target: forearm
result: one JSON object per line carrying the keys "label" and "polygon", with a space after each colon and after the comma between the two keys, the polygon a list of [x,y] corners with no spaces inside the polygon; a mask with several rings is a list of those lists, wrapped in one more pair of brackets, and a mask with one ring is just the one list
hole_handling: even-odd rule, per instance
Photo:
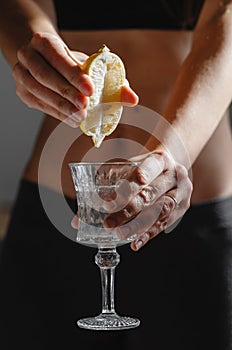
{"label": "forearm", "polygon": [[221,119],[231,100],[232,94],[232,30],[232,4],[228,9],[215,15],[209,20],[200,24],[194,36],[192,48],[181,69],[169,101],[164,112],[164,122],[161,121],[154,133],[160,140],[164,144],[165,144],[176,159],[187,166],[191,166],[213,133]]}
{"label": "forearm", "polygon": [[55,13],[53,9],[53,2],[49,0],[41,0],[37,1],[29,0],[19,0],[15,1],[11,0],[0,0],[0,45],[2,52],[9,64],[13,67],[17,61],[17,51],[20,47],[29,42],[34,33],[39,32],[45,32],[57,34],[56,25]]}

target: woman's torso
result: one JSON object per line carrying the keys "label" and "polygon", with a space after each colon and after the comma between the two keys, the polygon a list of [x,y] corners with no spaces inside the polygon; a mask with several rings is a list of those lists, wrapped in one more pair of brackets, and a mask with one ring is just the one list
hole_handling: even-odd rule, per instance
{"label": "woman's torso", "polygon": [[[96,51],[104,43],[113,51],[120,55],[123,59],[131,86],[138,94],[140,99],[139,104],[157,112],[161,115],[170,94],[180,66],[191,46],[192,31],[134,30],[126,30],[108,31],[104,30],[95,32],[83,31],[84,32],[64,31],[61,34],[70,48],[90,54]],[[193,166],[193,174],[194,190],[192,198],[193,202],[205,201],[211,198],[232,194],[232,183],[231,179],[232,167],[232,144],[228,116],[225,116],[214,134]],[[53,118],[46,116],[40,131],[31,157],[25,171],[25,177],[36,182],[40,155],[44,145],[49,135],[59,123]],[[68,149],[62,168],[62,184],[64,193],[70,196],[74,196],[74,191],[67,164],[70,161],[80,161],[92,145],[87,136],[82,139],[81,144],[75,143]],[[49,163],[40,179],[47,186],[57,190],[57,186],[54,180],[56,173],[55,157],[51,157]],[[117,129],[117,137],[125,137],[124,133]],[[67,132],[72,130],[67,126]],[[53,149],[59,149],[58,145]]]}

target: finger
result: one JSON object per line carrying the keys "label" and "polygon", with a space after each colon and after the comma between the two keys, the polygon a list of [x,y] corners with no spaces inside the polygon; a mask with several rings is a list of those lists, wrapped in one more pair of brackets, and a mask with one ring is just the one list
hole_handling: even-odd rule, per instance
{"label": "finger", "polygon": [[19,64],[14,68],[14,73],[13,73],[16,78],[16,87],[19,83],[24,90],[26,86],[29,92],[44,103],[49,105],[55,109],[60,111],[60,112],[68,117],[70,117],[75,120],[78,124],[84,119],[85,113],[76,108],[73,104],[59,95],[50,90],[39,83],[30,75],[30,73]]}
{"label": "finger", "polygon": [[33,37],[31,43],[36,50],[62,75],[76,88],[81,91],[84,95],[88,96],[92,95],[94,90],[94,86],[90,78],[85,74],[83,74],[81,67],[81,62],[79,65],[77,60],[74,60],[70,54],[69,55],[69,50],[62,40],[56,36],[47,35],[46,33],[36,33]]}
{"label": "finger", "polygon": [[193,185],[188,175],[188,171],[185,167],[181,165],[177,165],[177,188],[175,196],[179,205],[177,206],[183,210],[186,210],[189,206],[190,205],[190,201],[193,189]]}
{"label": "finger", "polygon": [[[55,92],[64,98],[68,100],[75,106],[79,108],[83,108],[87,107],[88,103],[88,98],[79,91],[73,86],[63,77],[51,66],[45,61],[43,57],[39,55],[35,50],[27,47],[26,47],[18,51],[18,58],[20,62],[23,66],[27,68],[33,78],[42,85]],[[20,74],[19,70],[20,66],[16,64],[14,71],[15,76],[17,79],[17,73]]]}
{"label": "finger", "polygon": [[149,230],[150,231],[145,232],[138,236],[139,237],[132,242],[131,241],[131,245],[130,245],[132,250],[137,251],[143,247],[153,238],[162,232],[166,228],[165,223],[160,223],[160,225],[157,224],[152,226]]}
{"label": "finger", "polygon": [[154,189],[155,187],[157,199],[158,198],[166,194],[168,191],[173,190],[173,194],[174,193],[176,192],[177,184],[177,173],[176,168],[172,166],[173,167],[171,167],[160,174],[151,184]]}
{"label": "finger", "polygon": [[[153,205],[157,199],[156,190],[151,186],[146,186],[134,197],[124,206],[124,202],[121,198],[121,206],[120,206],[118,205],[114,212],[107,216],[105,220],[105,224],[107,228],[111,228],[123,225],[129,221],[133,218],[139,213],[146,208]],[[113,208],[112,201],[110,203],[112,210]],[[118,210],[119,207],[122,207],[122,209]],[[123,192],[126,194],[126,191]],[[124,200],[126,200],[126,196]]]}
{"label": "finger", "polygon": [[145,232],[148,232],[150,228],[158,218],[162,209],[162,205],[161,200],[160,202],[156,202],[154,205],[144,209],[135,217],[125,224],[117,227],[115,227],[115,229],[119,237],[123,239],[127,239],[135,235],[139,237],[139,236]]}
{"label": "finger", "polygon": [[79,228],[78,227],[78,218],[77,213],[73,218],[71,222],[71,226],[75,229]]}
{"label": "finger", "polygon": [[61,121],[74,128],[78,127],[79,123],[71,117],[68,117],[49,105],[44,103],[36,97],[29,92],[27,91],[23,88],[20,89],[20,84],[19,84],[16,89],[16,93],[25,104],[30,108],[36,109],[48,114]]}
{"label": "finger", "polygon": [[149,243],[150,237],[150,236],[148,232],[144,232],[146,233],[141,234],[137,239],[132,242],[130,246],[131,246],[132,250],[137,251],[143,247],[148,241]]}
{"label": "finger", "polygon": [[151,227],[148,231],[150,238],[151,239],[161,232],[165,230],[165,233],[170,233],[176,226],[189,207],[190,203],[191,191],[182,193],[182,198],[186,198],[187,197],[189,199],[182,199],[187,203],[185,206],[181,205],[181,207],[177,201],[181,199],[178,196],[176,200],[176,194],[179,193],[175,190],[166,193],[164,197],[165,199],[163,207],[158,218]]}
{"label": "finger", "polygon": [[[141,200],[144,196],[146,197],[148,193],[152,194],[152,189],[154,190],[155,187],[149,186],[153,180],[163,172],[165,168],[165,163],[161,157],[157,154],[153,154],[137,165],[130,174],[124,179],[118,183],[119,185],[117,188],[117,197],[110,202],[110,208],[107,207],[107,209],[113,209],[118,211],[128,203],[128,208],[124,209],[131,213],[131,216],[135,215],[140,209],[139,203],[142,203]],[[133,202],[130,203],[131,198],[135,197]],[[112,215],[116,216],[118,214],[114,213]]]}
{"label": "finger", "polygon": [[[159,198],[163,198],[163,194],[168,192],[176,183],[175,177],[171,177],[166,174],[162,173],[151,184],[142,188],[142,190],[132,197],[132,193],[130,190],[130,183],[127,181],[123,182],[120,188],[120,193],[117,192],[117,197],[109,202],[108,207],[113,211],[105,220],[105,224],[107,228],[111,228],[119,226],[124,224],[130,220],[147,207],[152,206]],[[177,189],[172,189],[172,192],[170,192],[170,196],[175,193]],[[173,198],[171,201],[173,202]],[[168,179],[165,178],[168,177]]]}
{"label": "finger", "polygon": [[[103,205],[105,209],[110,211],[114,209],[115,207],[113,202],[115,198],[119,195],[118,193],[118,189],[122,184],[125,180],[127,188],[124,189],[128,191],[128,198],[130,195],[130,187],[129,183],[126,179],[138,164],[129,162],[125,165],[126,164],[120,165],[123,160],[125,163],[125,159],[119,159],[117,158],[105,163],[98,168],[98,172],[97,180],[98,186],[103,186],[101,191],[98,192],[98,195],[105,201]],[[106,191],[105,185],[106,181],[111,183],[115,185],[110,189]],[[124,207],[128,201],[127,200],[122,207]],[[124,196],[127,195],[124,190]]]}
{"label": "finger", "polygon": [[156,236],[160,233],[165,230],[168,225],[167,221],[169,217],[169,219],[171,223],[170,217],[172,213],[176,206],[176,204],[172,197],[166,196],[165,194],[162,208],[158,217],[154,224],[148,229],[148,231],[143,233],[136,238],[131,244],[131,246],[132,250],[137,251],[143,247],[148,241]]}
{"label": "finger", "polygon": [[139,101],[139,97],[138,96],[130,87],[131,86],[126,85],[122,87],[121,94],[121,101],[123,105],[129,106],[133,106],[137,105]]}
{"label": "finger", "polygon": [[129,180],[130,181],[134,182],[137,186],[139,188],[145,186],[149,184],[157,178],[162,172],[166,170],[166,164],[165,159],[158,154],[155,153],[150,155],[142,161],[132,174],[130,175]]}
{"label": "finger", "polygon": [[189,178],[186,168],[181,165],[177,165],[176,167],[178,187],[168,191],[163,197],[164,199],[163,205],[158,218],[150,228],[145,232],[141,233],[131,244],[132,250],[136,251],[140,249],[150,240],[162,232],[168,233],[172,231],[180,221],[186,211],[190,205],[191,194],[193,189],[192,183]]}

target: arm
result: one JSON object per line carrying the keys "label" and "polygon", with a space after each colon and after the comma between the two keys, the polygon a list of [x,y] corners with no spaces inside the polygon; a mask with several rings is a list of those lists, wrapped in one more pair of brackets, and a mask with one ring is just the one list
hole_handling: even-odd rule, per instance
{"label": "arm", "polygon": [[9,64],[13,67],[18,62],[17,53],[18,49],[29,42],[35,33],[40,32],[45,32],[58,35],[56,28],[56,17],[53,5],[53,1],[49,0],[40,0],[36,1],[18,0],[17,1],[11,0],[6,1],[4,0],[0,0],[0,45],[2,52]]}
{"label": "arm", "polygon": [[[131,232],[137,232],[138,237],[132,244],[132,249],[137,250],[162,231],[176,222],[186,211],[189,207],[192,189],[191,183],[187,175],[187,169],[191,169],[192,165],[215,130],[231,101],[232,93],[232,1],[206,0],[199,20],[193,35],[192,48],[181,68],[169,100],[163,114],[164,118],[159,123],[146,145],[146,150],[151,151],[142,162],[134,178],[130,180],[135,191],[128,205],[118,213],[110,214],[106,221],[106,228],[118,227],[119,233],[125,236]],[[143,190],[149,191],[149,195],[144,195]],[[176,200],[170,201],[170,195]],[[126,226],[125,233],[122,225]],[[138,158],[143,159],[144,155]]]}
{"label": "arm", "polygon": [[52,0],[10,0],[8,1],[0,0],[0,43],[2,51],[8,63],[12,66],[13,74],[15,81],[16,93],[19,97],[28,107],[40,110],[62,121],[65,121],[69,126],[77,127],[86,115],[86,109],[88,102],[87,96],[91,95],[93,91],[93,85],[87,75],[83,74],[80,66],[87,57],[84,53],[78,53],[75,60],[74,55],[61,38],[58,33],[56,26],[56,16]]}
{"label": "arm", "polygon": [[[93,93],[94,87],[93,83],[89,77],[82,70],[82,65],[88,56],[81,52],[75,52],[70,50],[60,37],[56,27],[56,15],[52,0],[8,0],[10,1],[0,0],[0,43],[2,51],[6,59],[13,69],[13,75],[15,80],[16,92],[20,98],[28,107],[37,109],[58,119],[65,122],[70,126],[77,127],[86,116],[86,111],[88,104],[88,98]],[[122,92],[121,101],[127,103],[137,103],[137,95],[126,85]]]}
{"label": "arm", "polygon": [[[181,69],[169,101],[164,112],[164,117],[172,127],[170,129],[175,131],[185,148],[186,152],[181,154],[179,147],[172,147],[173,142],[171,132],[160,124],[160,127],[164,133],[163,136],[165,143],[170,151],[174,150],[173,155],[174,159],[189,167],[191,166],[215,130],[231,101],[232,93],[232,1],[208,0],[204,6],[193,36],[192,48]],[[187,153],[189,160],[185,159]]]}

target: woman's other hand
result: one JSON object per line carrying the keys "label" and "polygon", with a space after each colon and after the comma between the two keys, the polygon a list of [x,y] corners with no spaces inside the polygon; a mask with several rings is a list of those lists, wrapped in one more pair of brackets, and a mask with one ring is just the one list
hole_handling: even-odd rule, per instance
{"label": "woman's other hand", "polygon": [[170,154],[165,151],[159,151],[148,155],[125,181],[122,182],[117,191],[117,198],[109,202],[112,213],[108,215],[105,221],[105,227],[110,230],[116,228],[118,235],[122,238],[126,238],[132,235],[137,235],[136,239],[131,243],[131,248],[136,251],[142,247],[151,239],[161,232],[171,227],[180,218],[181,218],[189,207],[192,190],[192,183],[188,175],[187,169],[182,165],[174,161]]}

